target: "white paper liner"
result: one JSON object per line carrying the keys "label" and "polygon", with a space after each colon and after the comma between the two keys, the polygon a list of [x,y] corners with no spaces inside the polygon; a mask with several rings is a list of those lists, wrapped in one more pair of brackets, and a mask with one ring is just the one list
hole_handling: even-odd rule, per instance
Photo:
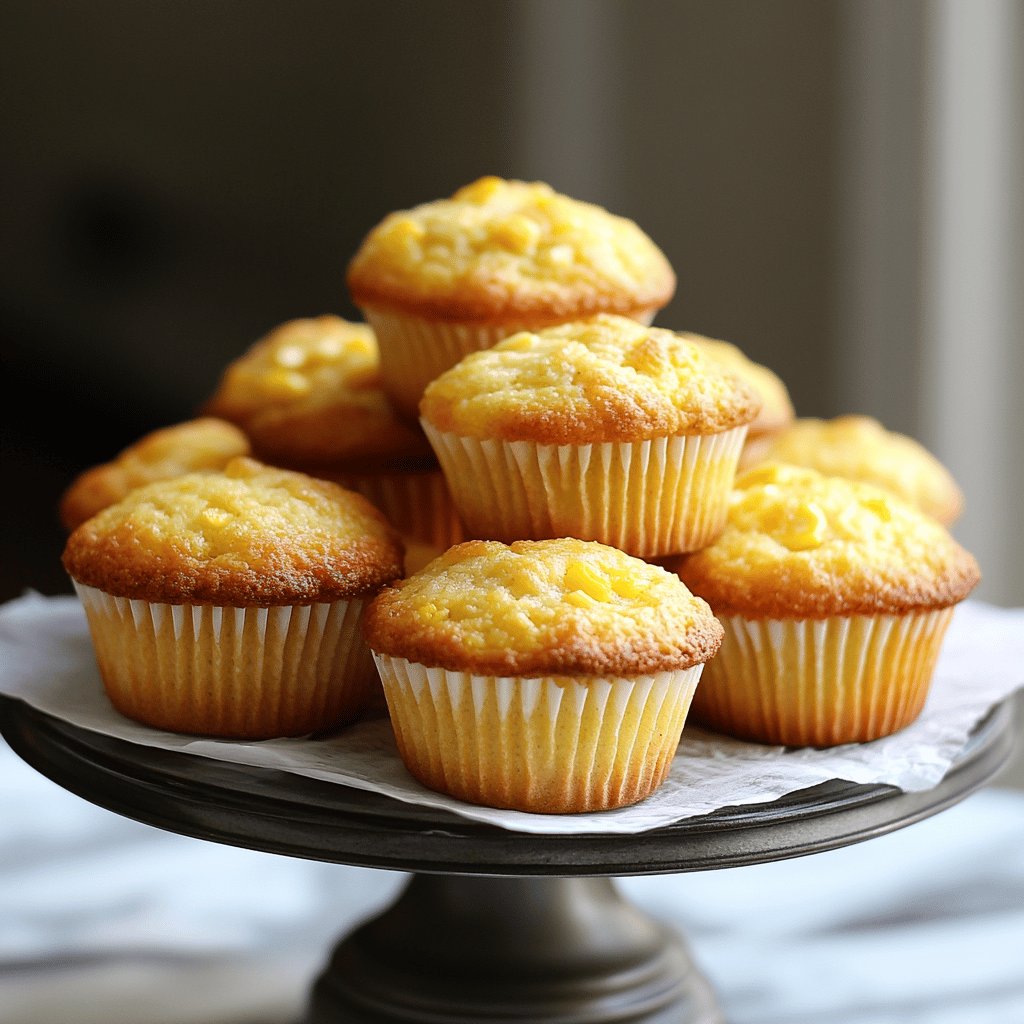
{"label": "white paper liner", "polygon": [[720,649],[710,664],[693,710],[700,723],[750,739],[794,745],[824,745],[879,738],[907,725],[923,707],[943,637],[953,613],[952,607],[894,615],[866,615],[799,620],[752,620],[739,616],[720,616],[726,634]]}
{"label": "white paper liner", "polygon": [[925,708],[913,725],[879,741],[825,749],[779,747],[738,741],[686,725],[667,779],[649,798],[629,808],[590,814],[550,815],[498,810],[462,802],[427,789],[410,777],[397,753],[390,722],[381,719],[354,724],[327,738],[280,739],[253,743],[182,736],[138,725],[114,711],[103,690],[82,608],[76,597],[46,597],[31,592],[0,607],[0,691],[77,726],[131,742],[238,764],[265,767],[382,794],[407,803],[446,810],[466,819],[533,834],[634,834],[731,806],[758,804],[831,780],[894,786],[911,793],[935,787],[962,749],[972,729],[988,711],[1024,686],[1024,609],[1005,609],[971,599],[957,606],[942,649]]}
{"label": "white paper liner", "polygon": [[748,428],[744,425],[717,434],[667,437],[635,442],[570,445],[543,445],[532,442],[474,438],[439,430],[424,419],[421,423],[447,479],[455,505],[471,536],[508,542],[519,539],[545,539],[569,536],[608,544],[642,558],[694,551],[713,541],[724,527],[736,465]]}
{"label": "white paper liner", "polygon": [[[510,322],[497,324],[478,324],[430,320],[372,308],[364,308],[361,313],[376,335],[380,356],[382,386],[397,409],[409,418],[417,418],[420,400],[426,387],[431,381],[472,352],[492,347],[504,338],[523,330],[537,330],[537,321]],[[648,325],[657,311],[651,309],[631,314],[631,318]]]}
{"label": "white paper liner", "polygon": [[617,807],[641,800],[662,783],[675,750],[703,665],[631,678],[513,677],[485,676],[430,667],[375,653],[400,754],[412,773],[431,788],[477,803],[547,812]]}
{"label": "white paper liner", "polygon": [[382,512],[391,525],[401,533],[425,544],[445,549],[465,539],[465,531],[456,511],[446,480],[440,469],[415,472],[395,472],[338,474],[336,478],[342,485],[361,494]]}
{"label": "white paper liner", "polygon": [[356,600],[291,607],[249,608],[161,604],[116,597],[76,582],[75,587],[88,621],[101,675],[110,700],[129,718],[168,729],[186,728],[210,735],[251,737],[304,734],[357,718],[376,676],[369,652],[358,630],[364,601]]}
{"label": "white paper liner", "polygon": [[769,456],[773,444],[776,438],[777,433],[767,433],[751,437],[749,433],[740,455],[737,468],[738,472],[743,472],[766,460]]}

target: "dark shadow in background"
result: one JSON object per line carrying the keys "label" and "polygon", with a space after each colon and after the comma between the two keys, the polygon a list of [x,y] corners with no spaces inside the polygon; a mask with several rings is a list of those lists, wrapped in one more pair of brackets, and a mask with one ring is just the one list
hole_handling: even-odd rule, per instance
{"label": "dark shadow in background", "polygon": [[564,45],[573,45],[570,9],[591,8],[613,32],[614,47],[593,73],[612,76],[615,167],[606,176],[614,195],[584,195],[570,175],[554,176],[541,153],[525,161],[520,143],[523,75],[567,89],[557,62],[540,68],[525,41],[545,23],[544,2],[182,2],[6,0],[0,11],[0,396],[4,492],[0,530],[0,601],[32,588],[45,593],[70,592],[58,559],[64,540],[55,515],[59,494],[77,472],[109,457],[150,429],[191,417],[226,364],[275,323],[327,311],[358,318],[344,287],[344,266],[367,229],[392,209],[439,197],[485,172],[540,180],[637,220],[665,250],[680,275],[679,293],[657,323],[728,338],[782,374],[803,414],[829,414],[835,14],[817,0],[621,3],[616,0],[560,1]]}

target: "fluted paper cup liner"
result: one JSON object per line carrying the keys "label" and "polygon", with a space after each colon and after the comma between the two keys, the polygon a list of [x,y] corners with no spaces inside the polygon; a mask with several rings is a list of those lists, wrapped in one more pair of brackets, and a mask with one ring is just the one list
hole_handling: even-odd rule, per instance
{"label": "fluted paper cup liner", "polygon": [[496,677],[431,668],[399,658],[374,654],[385,692],[399,753],[409,772],[427,787],[475,804],[543,813],[567,813],[608,809],[635,803],[650,795],[666,778],[703,666],[628,678],[526,677]]}
{"label": "fluted paper cup liner", "polygon": [[760,434],[754,437],[748,436],[741,452],[738,464],[738,472],[742,472],[764,461],[768,458],[772,446],[777,436],[777,432]]}
{"label": "fluted paper cup liner", "polygon": [[710,662],[693,705],[693,722],[739,738],[774,744],[823,747],[875,739],[894,733],[916,720],[924,705],[942,642],[953,612],[953,607],[901,614],[836,617],[819,620],[751,620],[738,616],[719,616],[726,633],[721,649]]}
{"label": "fluted paper cup liner", "polygon": [[424,544],[445,549],[465,539],[464,529],[458,515],[445,478],[440,469],[433,470],[368,473],[339,473],[334,479],[343,486],[361,494],[371,502],[399,532]]}
{"label": "fluted paper cup liner", "polygon": [[363,602],[358,600],[290,607],[246,608],[161,604],[115,597],[76,582],[75,587],[85,611],[100,672],[108,697],[120,713],[144,724],[171,731],[223,737],[254,739],[301,735],[333,728],[357,717],[377,677],[359,628]]}
{"label": "fluted paper cup liner", "polygon": [[[537,330],[551,322],[466,323],[430,320],[371,308],[362,309],[365,320],[374,331],[380,351],[382,386],[396,409],[408,418],[415,419],[418,415],[419,403],[427,384],[472,352],[491,347],[504,338],[523,330]],[[644,309],[628,315],[639,322],[649,324],[657,310]]]}
{"label": "fluted paper cup liner", "polygon": [[453,500],[470,537],[508,542],[521,539],[539,540],[566,536],[601,542],[642,558],[694,551],[711,543],[724,529],[737,462],[747,429],[745,425],[716,434],[658,438],[639,442],[572,445],[542,445],[532,442],[472,438],[438,430],[423,419],[423,426],[446,476]]}

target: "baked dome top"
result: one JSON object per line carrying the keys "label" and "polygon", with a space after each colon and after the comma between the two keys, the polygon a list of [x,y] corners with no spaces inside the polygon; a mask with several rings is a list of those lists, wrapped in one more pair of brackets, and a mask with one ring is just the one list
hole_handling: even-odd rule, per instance
{"label": "baked dome top", "polygon": [[965,598],[981,578],[977,563],[938,522],[907,503],[877,487],[782,463],[767,463],[740,474],[735,482],[727,526],[715,543],[698,552],[665,562],[696,593],[705,598],[718,615],[739,614],[754,618],[811,618],[839,615],[893,613],[950,606]]}
{"label": "baked dome top", "polygon": [[908,436],[887,430],[876,419],[861,415],[847,415],[832,419],[800,418],[774,437],[758,454],[765,460],[787,462],[816,469],[824,473],[875,484],[908,501],[946,525],[955,521],[962,510],[963,496],[960,488],[946,467],[920,443]]}
{"label": "baked dome top", "polygon": [[485,176],[459,189],[452,196],[391,213],[368,233],[347,267],[347,285],[357,306],[405,312],[431,319],[484,322],[520,317],[552,322],[607,311],[627,313],[658,309],[669,301],[675,291],[675,275],[664,254],[634,221],[611,213],[601,207],[557,193],[547,184]]}
{"label": "baked dome top", "polygon": [[186,475],[140,487],[78,527],[67,539],[62,563],[73,580],[117,596],[169,604],[191,603],[246,607],[325,602],[367,595],[401,574],[402,546],[397,534],[367,500],[334,484],[298,473],[269,467],[244,456],[230,461],[222,472]]}
{"label": "baked dome top", "polygon": [[430,448],[420,431],[402,421],[389,403],[380,384],[379,354],[374,333],[368,326],[331,315],[290,320],[274,328],[227,367],[204,409],[242,427],[251,439],[255,455],[262,460],[286,464],[312,465],[379,456],[430,457]]}
{"label": "baked dome top", "polygon": [[191,472],[221,470],[231,458],[250,453],[250,444],[244,432],[236,426],[219,418],[201,417],[151,431],[125,448],[112,460],[89,468],[75,478],[62,494],[58,509],[62,525],[70,531],[96,513],[126,496],[132,489],[158,480]]}
{"label": "baked dome top", "polygon": [[546,541],[517,541],[508,546],[497,541],[469,541],[455,546],[414,574],[387,587],[368,605],[364,621],[364,634],[373,651],[433,667],[495,675],[634,675],[685,668],[707,661],[719,648],[723,630],[704,601],[693,596],[675,575],[614,548],[594,542],[566,538]]}
{"label": "baked dome top", "polygon": [[704,351],[711,359],[740,377],[752,386],[762,400],[761,410],[749,426],[748,437],[755,437],[763,433],[776,431],[794,420],[795,412],[788,389],[782,379],[771,369],[750,359],[742,349],[730,342],[681,331],[681,336],[691,341]]}
{"label": "baked dome top", "polygon": [[491,348],[467,356],[428,385],[420,404],[422,419],[439,430],[466,436],[532,441],[544,444],[572,444],[632,441],[684,434],[714,434],[752,421],[761,404],[753,389],[701,352],[696,345],[672,331],[645,326],[625,317],[603,314],[590,319],[512,335]]}

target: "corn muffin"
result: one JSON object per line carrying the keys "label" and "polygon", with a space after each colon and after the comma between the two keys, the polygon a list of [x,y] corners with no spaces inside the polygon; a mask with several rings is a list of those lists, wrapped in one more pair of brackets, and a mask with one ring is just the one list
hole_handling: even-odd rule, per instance
{"label": "corn muffin", "polygon": [[453,196],[389,214],[368,233],[347,267],[347,283],[351,297],[376,332],[380,344],[384,388],[401,411],[414,420],[425,385],[471,351],[489,347],[509,334],[609,312],[648,322],[674,295],[675,275],[663,252],[633,221],[556,192],[546,183],[509,180],[488,176],[462,187]]}
{"label": "corn muffin", "polygon": [[241,457],[230,461],[222,472],[188,474],[140,487],[80,525],[67,539],[62,560],[85,609],[103,683],[114,706],[130,719],[173,732],[252,739],[327,731],[356,717],[377,683],[374,668],[358,628],[364,601],[401,573],[402,547],[397,534],[363,497],[324,481]]}
{"label": "corn muffin", "polygon": [[[445,549],[432,545],[424,544],[414,540],[407,540],[405,544],[404,570],[403,575],[407,577],[412,575],[443,554]],[[383,689],[378,680],[375,687],[363,710],[362,718],[379,718],[388,716],[388,709]]]}
{"label": "corn muffin", "polygon": [[693,591],[706,599],[726,629],[722,649],[707,672],[693,710],[694,720],[736,737],[776,744],[822,746],[872,740],[899,730],[915,720],[924,705],[937,657],[955,605],[966,597],[980,579],[977,563],[937,521],[880,488],[781,463],[767,463],[742,473],[736,481],[727,528],[710,547],[667,563]]}
{"label": "corn muffin", "polygon": [[385,587],[368,605],[363,628],[382,680],[399,751],[410,773],[427,787],[473,803],[544,813],[592,811],[635,803],[651,794],[665,779],[704,663],[716,653],[723,631],[705,602],[693,596],[675,575],[603,544],[567,538],[533,542],[470,541],[457,545],[410,577]]}
{"label": "corn muffin", "polygon": [[761,405],[753,389],[703,354],[697,346],[674,332],[645,326],[625,317],[603,314],[590,319],[511,336],[490,349],[470,354],[428,386],[421,403],[422,423],[441,465],[458,511],[470,537],[507,541],[568,536],[605,543],[644,558],[694,550],[710,542],[724,526],[728,497],[747,429]]}
{"label": "corn muffin", "polygon": [[69,532],[101,510],[125,497],[132,489],[154,481],[197,471],[220,470],[234,457],[250,454],[250,445],[245,433],[231,423],[212,417],[202,417],[152,431],[124,449],[111,461],[89,468],[75,478],[61,495],[57,512],[62,524]]}
{"label": "corn muffin", "polygon": [[687,332],[682,335],[701,348],[710,358],[746,381],[760,396],[762,403],[759,413],[749,425],[746,442],[747,448],[760,440],[773,436],[794,421],[795,412],[788,389],[782,379],[771,369],[750,359],[742,349],[729,342]]}
{"label": "corn muffin", "polygon": [[381,388],[379,352],[371,328],[330,315],[290,320],[276,327],[228,365],[204,410],[239,425],[251,440],[254,456],[264,462],[331,480],[366,496],[402,534],[424,543],[445,547],[463,538],[462,531],[439,466],[418,424],[404,422],[395,412]]}
{"label": "corn muffin", "polygon": [[847,415],[832,419],[800,418],[776,435],[755,447],[749,446],[740,460],[744,468],[766,461],[780,461],[816,469],[823,473],[874,484],[913,504],[945,525],[950,527],[959,517],[963,507],[963,493],[949,470],[931,453],[911,437],[887,430],[874,418],[861,415]]}

